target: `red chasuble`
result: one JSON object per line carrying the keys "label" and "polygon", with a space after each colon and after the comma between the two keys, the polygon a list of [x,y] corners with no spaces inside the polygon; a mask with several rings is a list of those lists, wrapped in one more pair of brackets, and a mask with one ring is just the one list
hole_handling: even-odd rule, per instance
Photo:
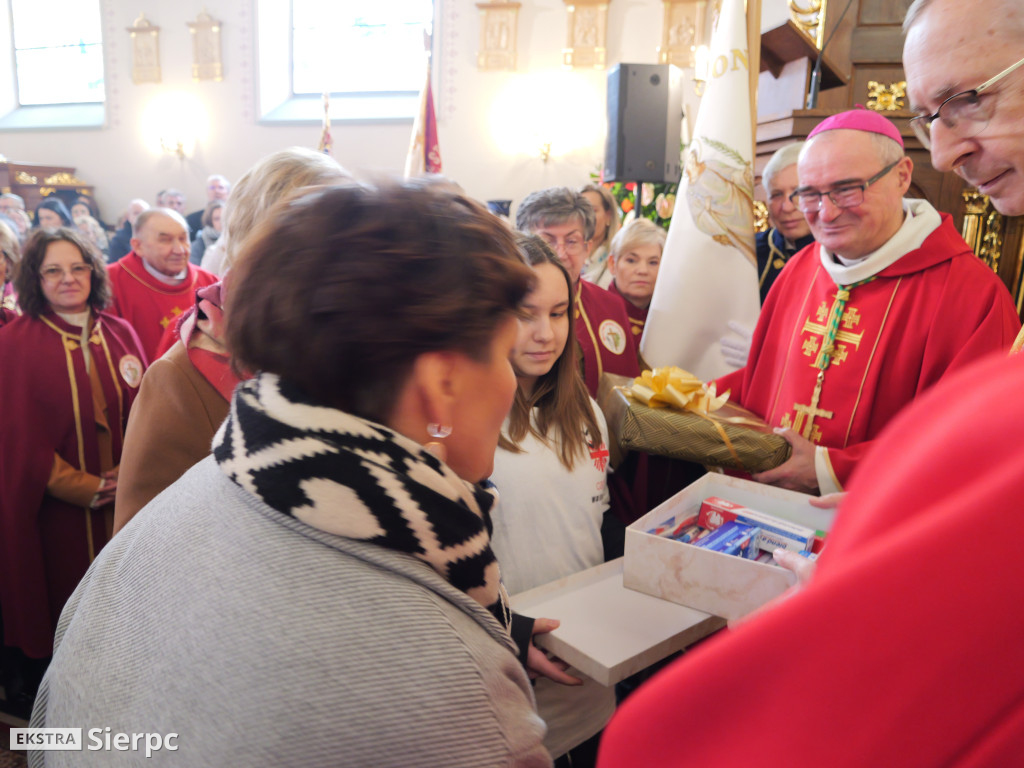
{"label": "red chasuble", "polygon": [[718,379],[718,391],[732,390],[732,399],[776,426],[790,427],[817,444],[827,447],[832,472],[839,486],[844,487],[855,465],[881,431],[902,408],[948,373],[988,353],[1008,350],[1020,326],[1011,297],[999,278],[969,250],[947,214],[942,214],[942,223],[920,246],[880,272],[872,281],[852,289],[838,323],[831,362],[824,374],[817,403],[815,397],[819,357],[830,316],[836,308],[837,287],[821,264],[817,242],[803,249],[788,263],[765,302],[753,337],[748,366]]}
{"label": "red chasuble", "polygon": [[634,338],[630,330],[630,321],[620,298],[593,284],[580,279],[576,304],[576,336],[583,353],[585,382],[591,396],[596,398],[601,373],[606,372],[633,377],[640,376],[638,357],[639,338]]}
{"label": "red chasuble", "polygon": [[1016,506],[1024,495],[1020,434],[1024,424],[1024,358],[998,355],[947,377],[897,418],[856,471],[811,583],[797,594],[691,652],[627,700],[605,731],[598,768],[645,766],[749,766],[753,762],[801,768],[913,765],[917,768],[1019,766],[1024,749],[1024,617],[1024,571],[1019,564],[1024,521]]}
{"label": "red chasuble", "polygon": [[[4,406],[3,426],[0,430],[0,582],[0,609],[3,615],[4,644],[21,648],[29,657],[44,658],[51,654],[53,633],[63,605],[107,539],[104,512],[71,505],[45,493],[56,453],[75,469],[99,476],[102,465],[90,375],[86,371],[80,342],[82,329],[69,325],[50,312],[36,319],[24,315],[0,330],[0,355],[8,375],[0,376],[0,402]],[[101,383],[106,407],[112,456],[106,458],[113,466],[119,464],[124,430],[146,361],[134,330],[121,319],[102,312],[96,315],[89,339],[91,362]]]}
{"label": "red chasuble", "polygon": [[195,304],[195,290],[215,283],[219,280],[215,275],[192,264],[188,264],[188,275],[179,286],[171,286],[155,278],[147,271],[141,258],[134,251],[107,268],[113,292],[113,304],[109,311],[127,320],[138,333],[148,360],[155,359],[161,339],[166,329],[175,325],[183,313]]}
{"label": "red chasuble", "polygon": [[628,318],[630,322],[630,332],[638,349],[648,314],[648,308],[641,309],[637,307],[618,291],[616,283],[615,284],[614,279],[608,288],[608,292],[616,296],[620,297],[627,313]]}

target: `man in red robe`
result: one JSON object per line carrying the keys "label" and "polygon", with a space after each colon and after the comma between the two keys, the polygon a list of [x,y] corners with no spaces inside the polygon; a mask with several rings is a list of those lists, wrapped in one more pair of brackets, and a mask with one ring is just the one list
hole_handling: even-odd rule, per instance
{"label": "man in red robe", "polygon": [[[1024,493],[1018,438],[1024,419],[1024,358],[990,358],[944,379],[893,423],[855,475],[813,579],[804,591],[693,653],[626,704],[608,728],[598,767],[645,765],[746,765],[754,742],[760,759],[794,767],[911,764],[918,766],[1005,766],[1018,764],[1024,745],[1024,694],[1020,674],[1024,619],[1016,607],[1024,597],[1024,574],[1018,564],[1019,515],[978,516],[980,511],[1009,509]],[[971,91],[1020,60],[1024,10],[1016,0],[999,0],[984,13],[959,0],[916,0],[907,13],[904,63],[915,111],[934,119],[921,129],[930,137],[934,165],[989,189],[994,206],[1006,215],[1024,214],[1024,136],[1019,129],[1024,111],[1024,67],[1018,68],[1016,85],[979,99]],[[977,111],[951,109],[946,123],[941,108],[956,93]],[[683,730],[663,727],[668,713],[674,722],[700,722],[700,728]],[[967,606],[971,618],[958,621],[959,606]],[[991,413],[979,414],[979,402],[991,406]],[[957,122],[964,113],[980,119]]]}
{"label": "man in red robe", "polygon": [[621,300],[598,286],[579,278],[587,256],[589,240],[594,236],[595,210],[584,196],[566,187],[545,189],[531,194],[519,205],[516,217],[516,227],[521,231],[539,236],[546,241],[565,266],[574,284],[577,340],[582,350],[585,383],[592,397],[596,396],[601,373],[606,372],[633,377],[640,375],[638,344],[630,330],[630,322]]}
{"label": "man in red robe", "polygon": [[195,302],[195,290],[217,282],[218,278],[210,272],[189,263],[190,245],[187,226],[180,214],[170,209],[154,208],[140,214],[135,225],[135,236],[131,239],[132,253],[107,268],[113,292],[113,303],[109,311],[127,320],[136,330],[148,359],[156,357],[161,338]]}
{"label": "man in red robe", "polygon": [[1024,358],[996,356],[947,377],[897,418],[857,470],[811,581],[801,590],[691,652],[627,700],[606,729],[597,767],[669,766],[745,766],[753,762],[798,768],[912,765],[916,768],[1019,765],[1024,745],[1024,664],[1024,612],[1024,571],[1020,567],[1021,522],[1014,505],[1024,494],[1019,434],[1024,421]]}
{"label": "man in red robe", "polygon": [[897,412],[948,373],[992,351],[1008,350],[1020,326],[1010,295],[995,273],[976,257],[956,231],[948,214],[940,214],[923,200],[902,200],[911,182],[912,161],[903,154],[902,138],[893,124],[877,113],[860,109],[829,117],[813,130],[799,160],[799,187],[793,198],[805,213],[817,242],[803,249],[788,263],[768,297],[755,330],[748,366],[718,380],[718,391],[731,390],[733,399],[780,429],[794,449],[789,461],[754,478],[759,481],[807,492],[827,493],[842,489],[858,461]]}

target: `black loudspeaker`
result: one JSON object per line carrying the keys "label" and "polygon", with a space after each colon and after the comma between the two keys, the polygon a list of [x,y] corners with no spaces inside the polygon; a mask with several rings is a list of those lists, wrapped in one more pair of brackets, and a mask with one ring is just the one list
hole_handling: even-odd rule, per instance
{"label": "black loudspeaker", "polygon": [[674,183],[680,180],[680,162],[682,109],[682,71],[675,66],[620,63],[609,71],[607,91],[608,127],[603,180],[612,181]]}

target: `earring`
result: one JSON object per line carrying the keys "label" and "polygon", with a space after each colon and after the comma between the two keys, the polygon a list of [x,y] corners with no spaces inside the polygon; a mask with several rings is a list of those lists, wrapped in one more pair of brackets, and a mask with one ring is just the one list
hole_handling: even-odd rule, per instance
{"label": "earring", "polygon": [[451,435],[452,431],[452,427],[448,425],[443,425],[432,423],[427,425],[427,431],[430,436],[439,439],[443,439]]}

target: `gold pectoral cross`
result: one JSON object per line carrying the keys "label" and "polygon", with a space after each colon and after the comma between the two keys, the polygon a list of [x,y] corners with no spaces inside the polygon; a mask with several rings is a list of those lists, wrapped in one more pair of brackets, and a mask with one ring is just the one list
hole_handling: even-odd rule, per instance
{"label": "gold pectoral cross", "polygon": [[792,428],[802,436],[817,444],[820,440],[821,436],[820,428],[813,423],[816,417],[831,419],[835,412],[818,408],[824,377],[823,372],[819,372],[810,402],[808,405],[794,404],[795,419],[791,419],[789,414],[786,414],[782,421],[782,426]]}

